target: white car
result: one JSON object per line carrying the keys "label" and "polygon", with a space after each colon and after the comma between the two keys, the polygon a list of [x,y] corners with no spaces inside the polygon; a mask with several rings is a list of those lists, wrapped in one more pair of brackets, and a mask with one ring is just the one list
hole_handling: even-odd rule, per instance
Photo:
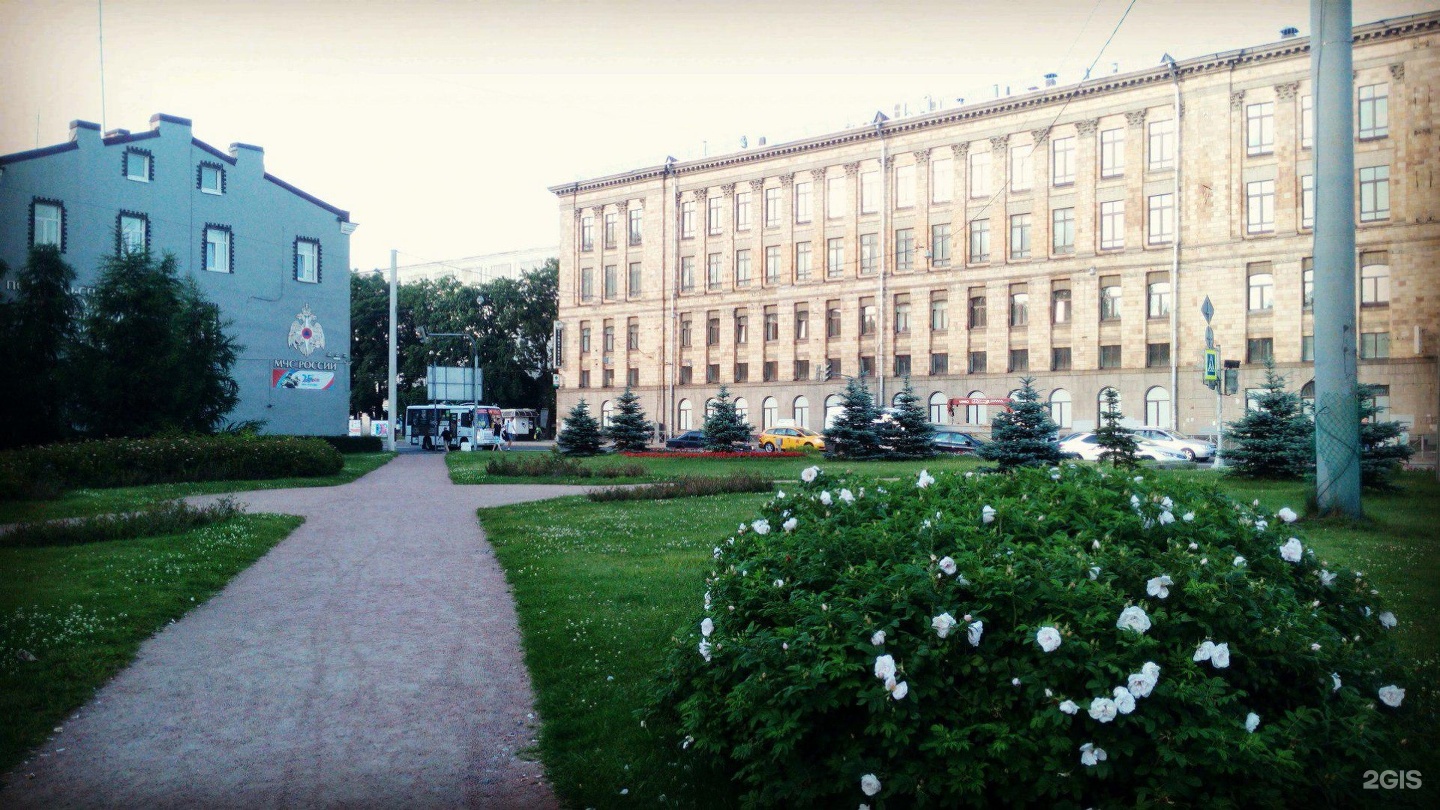
{"label": "white car", "polygon": [[[1094,432],[1082,432],[1069,435],[1059,442],[1059,447],[1063,452],[1074,453],[1084,460],[1097,461],[1104,450]],[[1181,453],[1170,450],[1136,435],[1137,445],[1136,458],[1163,461],[1185,459]]]}
{"label": "white car", "polygon": [[1179,453],[1191,461],[1213,459],[1216,449],[1213,443],[1199,439],[1192,438],[1168,429],[1147,426],[1132,430],[1137,436],[1166,449]]}

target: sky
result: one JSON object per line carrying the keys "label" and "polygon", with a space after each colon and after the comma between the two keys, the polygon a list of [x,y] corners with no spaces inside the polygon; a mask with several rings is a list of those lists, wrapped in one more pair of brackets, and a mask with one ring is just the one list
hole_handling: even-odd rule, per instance
{"label": "sky", "polygon": [[[364,0],[0,0],[0,155],[66,141],[73,118],[140,132],[157,111],[193,119],[195,136],[222,149],[237,141],[264,146],[267,171],[349,212],[359,228],[351,238],[352,268],[388,267],[390,249],[399,249],[401,265],[557,244],[559,203],[546,187],[660,163],[736,151],[742,137],[776,143],[838,130],[908,101],[916,109],[923,97],[989,99],[996,83],[1020,93],[1054,71],[1062,85],[1077,82],[1098,56],[1096,74],[1150,68],[1167,52],[1181,59],[1275,41],[1287,25],[1309,35],[1309,0],[972,0],[686,0],[416,0],[410,3]],[[1437,0],[1353,0],[1357,24],[1435,9]],[[103,18],[104,105],[100,97]]]}

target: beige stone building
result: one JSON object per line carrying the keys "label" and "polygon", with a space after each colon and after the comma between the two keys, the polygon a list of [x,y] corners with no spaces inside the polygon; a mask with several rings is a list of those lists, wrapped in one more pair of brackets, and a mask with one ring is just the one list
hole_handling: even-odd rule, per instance
{"label": "beige stone building", "polygon": [[[707,401],[726,383],[759,428],[786,418],[821,429],[846,377],[862,373],[887,405],[907,374],[935,420],[987,430],[994,406],[945,407],[952,397],[1005,397],[1028,373],[1063,427],[1093,426],[1103,389],[1114,386],[1129,420],[1207,435],[1215,431],[1217,396],[1202,384],[1205,297],[1214,303],[1213,336],[1223,358],[1242,361],[1241,388],[1259,386],[1263,357],[1271,355],[1295,389],[1313,380],[1311,290],[1313,163],[1309,40],[1292,36],[1269,44],[895,120],[804,140],[555,186],[561,217],[559,318],[555,346],[560,414],[583,398],[601,413],[629,383],[669,434],[701,426]],[[1357,26],[1354,45],[1359,376],[1384,388],[1392,415],[1433,436],[1437,417],[1437,355],[1440,351],[1440,157],[1435,131],[1440,123],[1440,12]],[[1244,392],[1223,402],[1227,422],[1244,409]]]}

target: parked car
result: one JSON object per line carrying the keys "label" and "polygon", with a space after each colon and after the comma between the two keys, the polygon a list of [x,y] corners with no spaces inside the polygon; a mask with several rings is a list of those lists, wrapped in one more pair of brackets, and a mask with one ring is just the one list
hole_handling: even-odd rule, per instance
{"label": "parked car", "polygon": [[813,430],[797,426],[795,427],[773,427],[758,436],[758,444],[761,449],[768,452],[813,449],[823,450],[825,446],[823,435]]}
{"label": "parked car", "polygon": [[1133,430],[1136,435],[1166,449],[1179,453],[1191,461],[1213,459],[1216,448],[1212,442],[1187,436],[1172,430],[1147,426]]}
{"label": "parked car", "polygon": [[965,455],[972,455],[977,453],[987,442],[971,434],[946,426],[932,426],[935,430],[933,445],[937,452]]}
{"label": "parked car", "polygon": [[[1098,438],[1093,432],[1082,432],[1069,435],[1058,443],[1062,452],[1073,453],[1085,460],[1098,461],[1104,449],[1099,443]],[[1161,461],[1172,460],[1181,460],[1187,458],[1180,453],[1168,449],[1137,435],[1136,458]]]}
{"label": "parked car", "polygon": [[698,430],[690,430],[667,440],[664,445],[667,449],[695,451],[705,449],[705,437],[703,432]]}

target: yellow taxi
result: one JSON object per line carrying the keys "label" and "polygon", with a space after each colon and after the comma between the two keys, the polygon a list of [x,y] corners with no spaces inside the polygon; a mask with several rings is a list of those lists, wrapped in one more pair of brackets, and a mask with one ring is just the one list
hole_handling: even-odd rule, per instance
{"label": "yellow taxi", "polygon": [[813,449],[824,450],[825,444],[823,435],[809,428],[798,427],[773,427],[759,436],[759,445],[765,452],[790,451]]}

